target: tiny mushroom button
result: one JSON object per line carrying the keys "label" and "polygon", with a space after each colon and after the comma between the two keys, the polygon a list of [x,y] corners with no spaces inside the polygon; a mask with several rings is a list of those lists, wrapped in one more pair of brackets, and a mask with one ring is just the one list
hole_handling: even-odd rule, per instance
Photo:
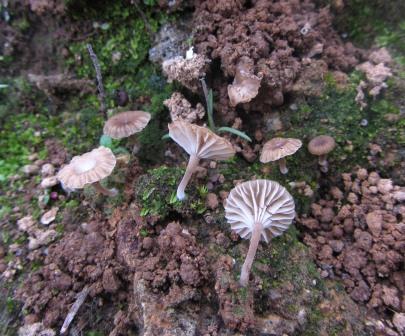
{"label": "tiny mushroom button", "polygon": [[298,139],[288,138],[274,138],[265,143],[261,153],[260,160],[263,163],[278,161],[279,166],[281,174],[287,174],[288,170],[285,157],[293,154],[302,146],[302,142]]}
{"label": "tiny mushroom button", "polygon": [[326,158],[328,153],[329,153],[334,149],[336,145],[335,140],[331,136],[325,135],[321,135],[314,138],[309,142],[308,147],[309,152],[314,155],[318,156],[318,163],[322,172],[326,173],[328,170],[328,162]]}

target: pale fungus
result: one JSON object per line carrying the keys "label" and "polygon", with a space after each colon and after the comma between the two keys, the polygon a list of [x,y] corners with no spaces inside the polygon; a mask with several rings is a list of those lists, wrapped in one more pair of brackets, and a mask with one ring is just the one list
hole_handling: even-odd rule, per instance
{"label": "pale fungus", "polygon": [[310,153],[319,157],[318,161],[321,171],[325,173],[328,171],[328,162],[326,158],[328,153],[329,153],[334,149],[336,145],[335,140],[330,136],[326,135],[322,135],[314,138],[310,141],[308,145],[308,149]]}
{"label": "pale fungus", "polygon": [[116,164],[116,158],[110,149],[102,146],[82,155],[73,157],[70,163],[61,169],[57,175],[58,178],[65,187],[72,189],[79,189],[83,188],[87,185],[91,185],[99,192],[108,196],[115,196],[118,192],[114,189],[108,190],[100,184],[100,181],[110,175]]}
{"label": "pale fungus", "polygon": [[293,199],[286,189],[276,182],[268,180],[254,180],[238,184],[229,194],[225,207],[225,216],[231,227],[235,231],[244,239],[250,239],[249,249],[244,263],[241,270],[240,283],[243,287],[248,285],[250,270],[260,241],[261,239],[268,243],[272,238],[280,235],[287,229],[294,219],[295,213],[295,207]]}
{"label": "pale fungus", "polygon": [[198,166],[200,159],[221,160],[225,160],[231,158],[236,153],[231,143],[227,140],[215,134],[207,128],[195,125],[182,120],[178,120],[168,125],[169,131],[169,136],[187,152],[190,156],[189,162],[187,166],[186,171],[177,189],[177,197],[180,201],[185,199],[185,189],[192,175]]}
{"label": "pale fungus", "polygon": [[260,161],[263,163],[278,161],[279,166],[281,174],[287,174],[288,170],[285,157],[293,154],[302,146],[302,142],[298,139],[288,138],[273,138],[264,144],[264,146],[261,152]]}
{"label": "pale fungus", "polygon": [[126,112],[122,112],[115,115],[108,119],[104,126],[103,133],[108,136],[114,139],[121,139],[132,135],[141,131],[146,127],[152,117],[149,113],[141,111],[128,111]]}

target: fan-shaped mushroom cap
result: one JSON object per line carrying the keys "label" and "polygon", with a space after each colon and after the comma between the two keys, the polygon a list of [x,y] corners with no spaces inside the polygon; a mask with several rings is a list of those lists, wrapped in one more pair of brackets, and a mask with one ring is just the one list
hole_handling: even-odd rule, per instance
{"label": "fan-shaped mushroom cap", "polygon": [[71,162],[60,170],[57,176],[62,183],[69,188],[76,189],[83,188],[85,185],[97,182],[110,175],[114,168],[116,163],[116,158],[110,149],[102,146],[101,147],[94,149],[90,152],[72,158]]}
{"label": "fan-shaped mushroom cap", "polygon": [[260,160],[263,163],[279,160],[279,159],[293,154],[302,146],[302,142],[298,139],[288,138],[274,138],[265,143],[261,153]]}
{"label": "fan-shaped mushroom cap", "polygon": [[328,154],[330,152],[334,149],[336,144],[334,139],[330,136],[326,135],[322,135],[314,138],[310,141],[308,145],[308,149],[311,154],[319,156]]}
{"label": "fan-shaped mushroom cap", "polygon": [[130,111],[119,113],[111,117],[105,124],[103,130],[104,134],[114,139],[119,139],[127,137],[139,132],[144,129],[151,119],[151,115],[149,113],[141,111]]}
{"label": "fan-shaped mushroom cap", "polygon": [[245,182],[238,185],[231,191],[227,199],[225,210],[225,214],[227,221],[231,224],[231,228],[237,232],[244,239],[250,238],[254,227],[255,223],[261,223],[263,227],[262,238],[268,243],[271,238],[279,235],[288,228],[295,216],[295,207],[293,199],[286,189],[276,182],[262,179]]}
{"label": "fan-shaped mushroom cap", "polygon": [[201,159],[225,160],[231,157],[236,153],[231,143],[227,140],[215,134],[207,128],[191,124],[183,120],[178,120],[168,125],[170,137],[186,151],[190,156],[194,155]]}

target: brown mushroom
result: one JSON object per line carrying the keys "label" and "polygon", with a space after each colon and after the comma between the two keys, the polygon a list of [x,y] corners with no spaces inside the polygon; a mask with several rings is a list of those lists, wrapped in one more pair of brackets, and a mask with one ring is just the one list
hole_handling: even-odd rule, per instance
{"label": "brown mushroom", "polygon": [[322,172],[326,173],[328,170],[328,162],[326,158],[328,153],[329,153],[334,149],[336,145],[335,140],[331,136],[325,135],[321,135],[314,138],[309,142],[308,147],[309,152],[314,155],[318,156],[318,163]]}
{"label": "brown mushroom", "polygon": [[253,70],[253,65],[251,60],[246,57],[242,57],[239,61],[237,65],[235,77],[233,83],[230,85],[228,85],[228,94],[230,101],[230,106],[235,106],[240,103],[245,103],[249,102],[256,97],[259,91],[260,86],[262,77],[254,75]]}
{"label": "brown mushroom", "polygon": [[108,136],[114,139],[119,139],[123,138],[128,137],[143,130],[149,122],[152,116],[149,113],[141,111],[128,111],[126,112],[122,112],[115,115],[108,119],[104,126],[103,133]]}
{"label": "brown mushroom", "polygon": [[273,138],[264,144],[261,154],[260,159],[261,163],[266,163],[274,161],[278,161],[279,166],[281,174],[287,174],[288,170],[285,157],[293,154],[302,146],[302,142],[298,139],[288,138]]}
{"label": "brown mushroom", "polygon": [[280,235],[288,228],[295,216],[295,207],[293,199],[286,189],[276,182],[268,180],[254,180],[239,184],[231,191],[227,199],[225,207],[225,216],[232,229],[238,233],[243,239],[250,239],[249,249],[244,263],[241,270],[240,283],[243,286],[247,286],[249,279],[249,274],[261,238],[267,243],[274,237]]}
{"label": "brown mushroom", "polygon": [[60,170],[57,176],[63,185],[71,189],[80,189],[90,184],[99,192],[108,196],[115,196],[118,192],[114,189],[108,190],[100,184],[101,180],[110,175],[114,168],[116,163],[116,158],[110,149],[102,146],[101,147],[94,149],[90,152],[72,158],[71,162]]}
{"label": "brown mushroom", "polygon": [[168,125],[170,137],[186,151],[190,156],[189,162],[187,166],[186,171],[177,189],[177,198],[181,200],[185,199],[185,189],[192,175],[196,169],[200,160],[200,159],[225,160],[235,155],[235,151],[231,143],[227,140],[215,134],[207,128],[191,124],[183,120],[178,120]]}

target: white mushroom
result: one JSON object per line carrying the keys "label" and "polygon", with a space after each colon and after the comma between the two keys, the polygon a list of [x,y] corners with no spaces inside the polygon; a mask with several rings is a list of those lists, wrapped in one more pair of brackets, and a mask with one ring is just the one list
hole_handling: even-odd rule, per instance
{"label": "white mushroom", "polygon": [[186,151],[190,156],[189,162],[182,180],[179,185],[177,191],[177,197],[180,201],[185,199],[185,189],[192,175],[198,166],[200,159],[223,160],[229,159],[230,157],[234,156],[235,151],[231,143],[224,138],[218,136],[207,128],[195,125],[182,120],[178,120],[168,125],[170,137]]}
{"label": "white mushroom", "polygon": [[100,181],[111,174],[116,164],[116,158],[110,149],[102,146],[82,155],[73,157],[71,162],[60,170],[57,176],[63,185],[71,189],[80,189],[87,185],[91,184],[97,191],[105,195],[114,196],[118,193],[115,189],[110,190],[103,187],[100,183]]}
{"label": "white mushroom", "polygon": [[293,199],[286,189],[276,182],[268,180],[254,180],[242,183],[232,189],[227,199],[225,210],[225,216],[231,227],[234,230],[244,239],[250,239],[249,249],[241,271],[240,283],[243,287],[248,285],[250,271],[259,242],[262,238],[267,244],[271,238],[282,234],[288,228],[295,216],[295,207]]}
{"label": "white mushroom", "polygon": [[151,119],[151,115],[149,113],[141,111],[128,111],[126,112],[122,112],[115,115],[108,119],[104,126],[103,133],[108,136],[114,139],[119,139],[123,138],[128,137],[143,130],[147,125]]}

